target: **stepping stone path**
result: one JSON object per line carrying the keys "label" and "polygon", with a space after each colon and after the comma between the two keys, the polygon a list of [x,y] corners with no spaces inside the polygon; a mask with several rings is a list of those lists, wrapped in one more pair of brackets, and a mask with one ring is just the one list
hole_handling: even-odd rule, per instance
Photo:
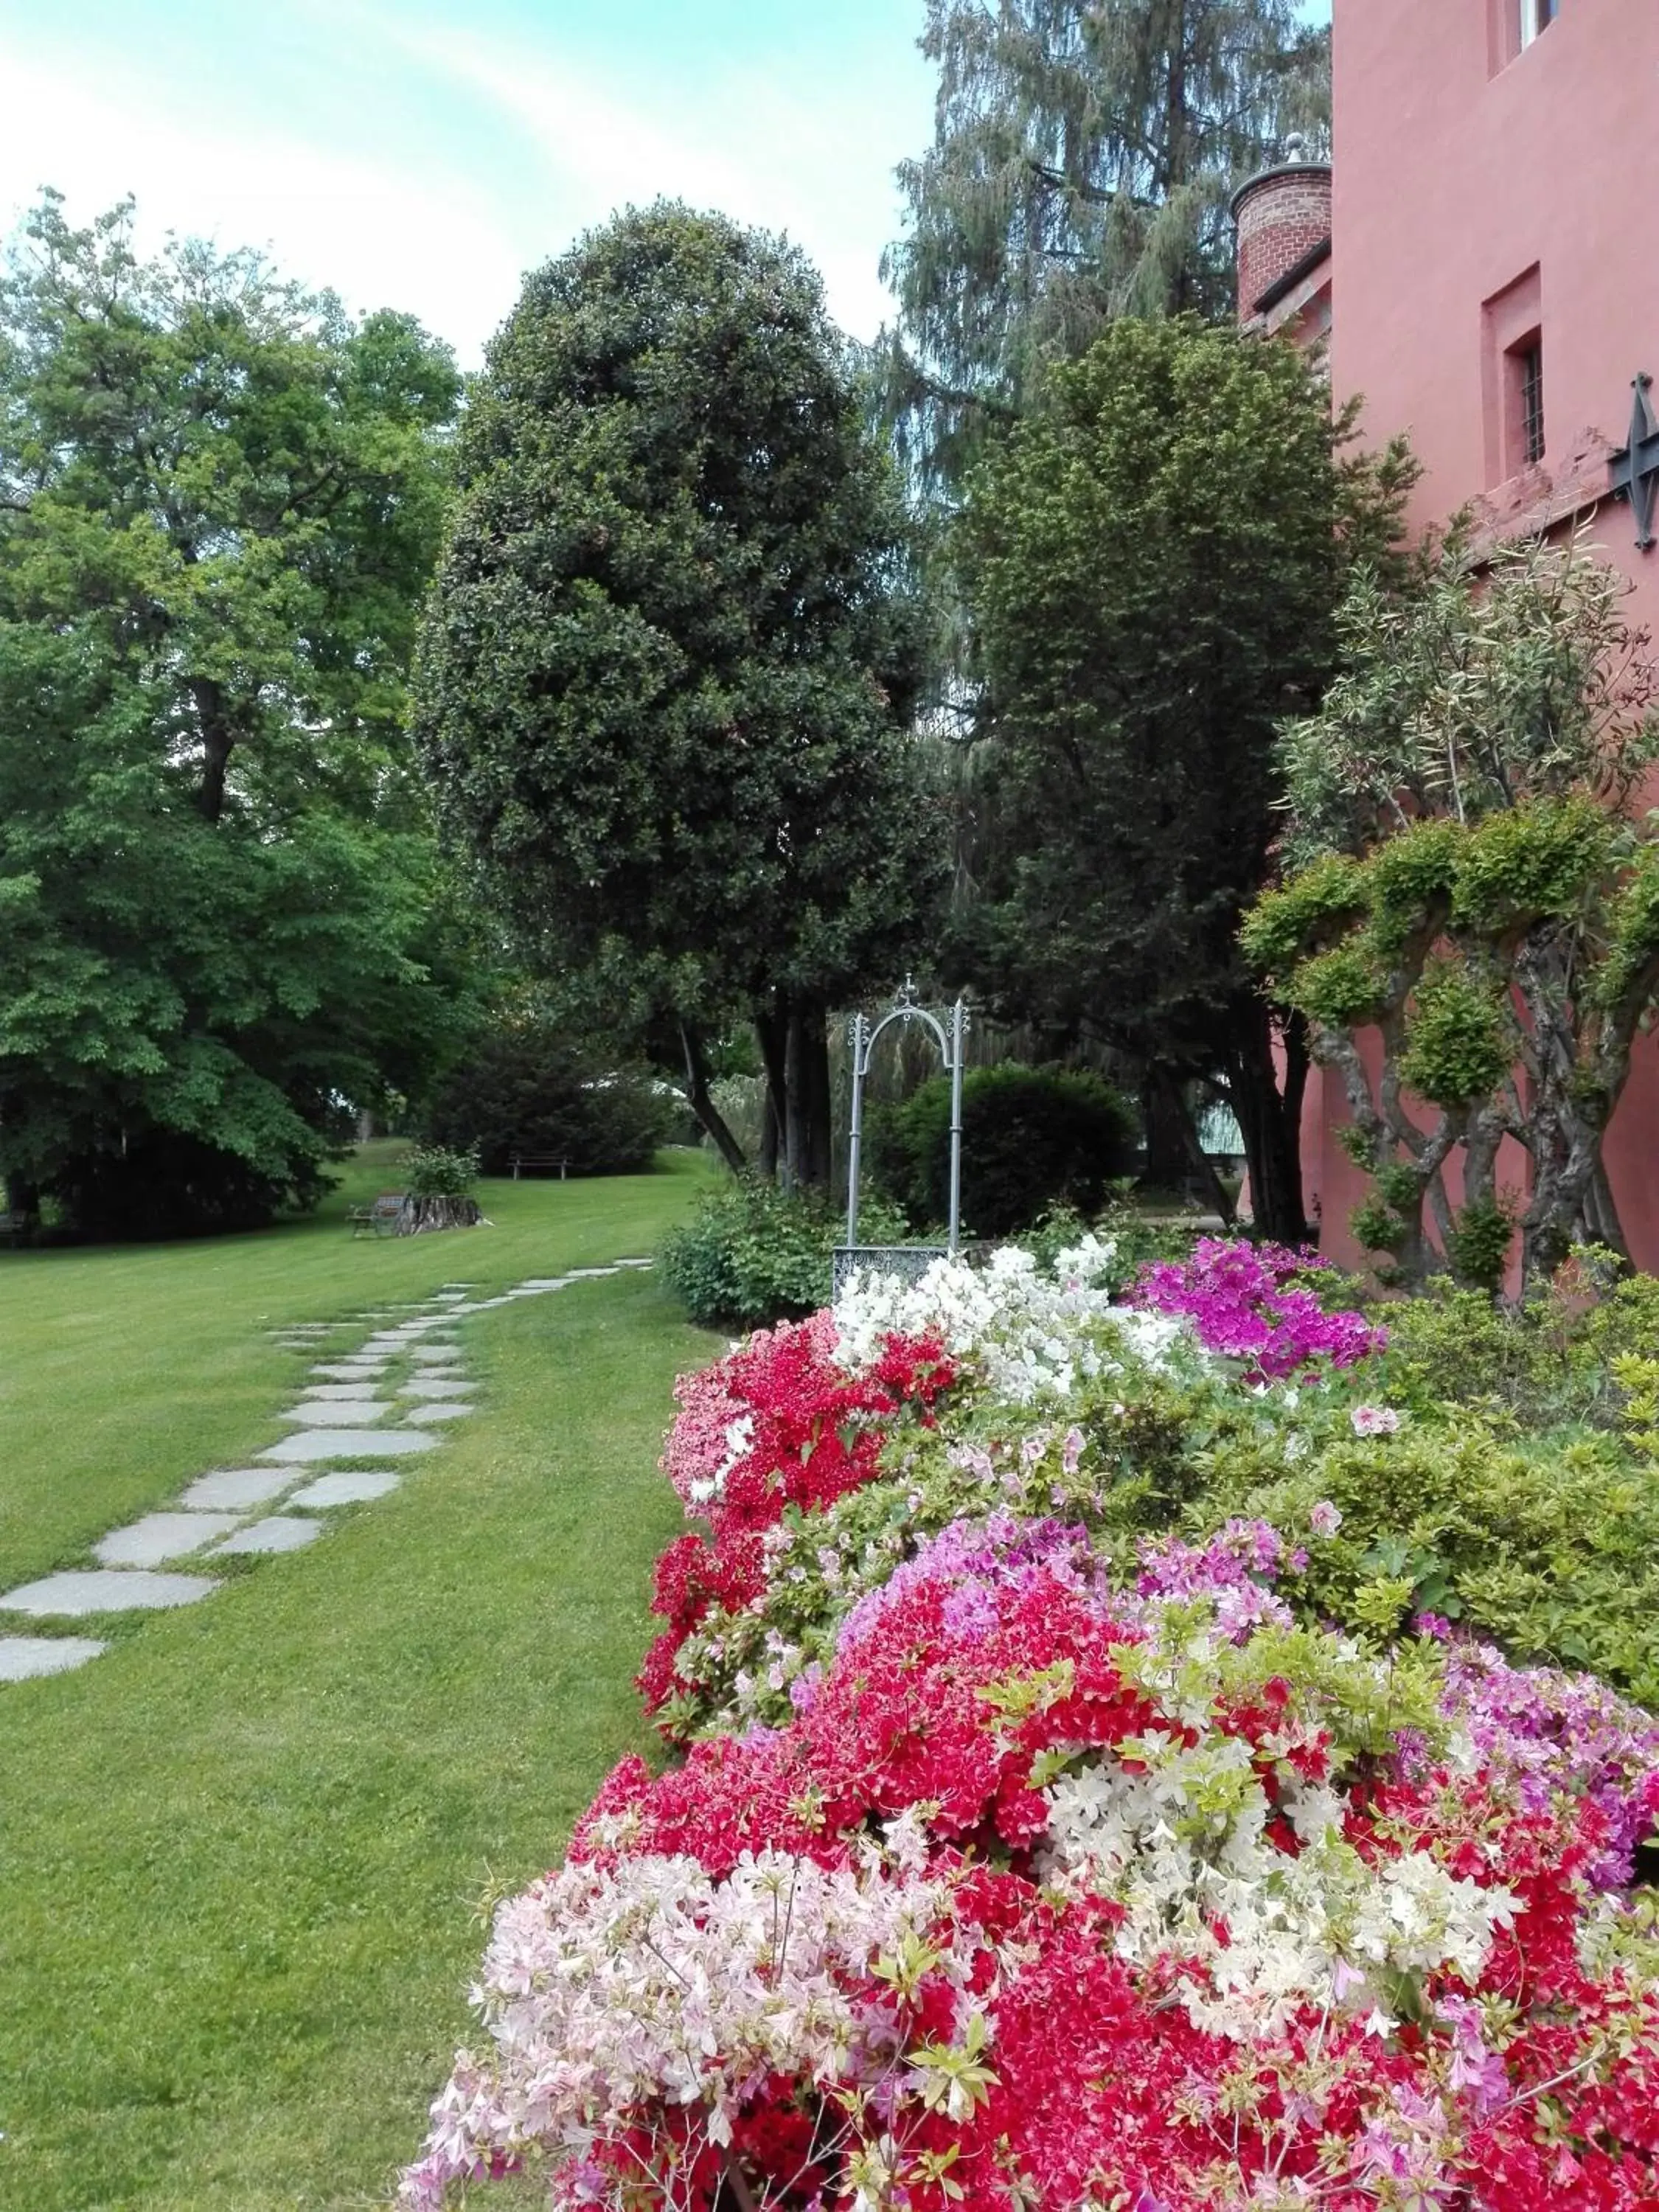
{"label": "stepping stone path", "polygon": [[[474,1408],[456,1328],[463,1317],[560,1290],[568,1283],[652,1266],[647,1258],[626,1258],[606,1267],[575,1269],[560,1277],[534,1278],[494,1297],[478,1297],[477,1284],[452,1282],[423,1304],[377,1309],[358,1316],[358,1323],[384,1323],[353,1352],[342,1352],[312,1366],[301,1395],[279,1416],[294,1431],[254,1456],[264,1464],[205,1472],[187,1483],[175,1505],[106,1534],[94,1548],[97,1568],[64,1570],[0,1595],[0,1612],[52,1620],[175,1607],[199,1601],[221,1587],[221,1578],[207,1573],[161,1571],[177,1560],[275,1554],[302,1550],[325,1532],[329,1510],[376,1501],[399,1486],[399,1472],[351,1463],[429,1454],[443,1443],[429,1425],[464,1419]],[[0,1684],[68,1671],[95,1659],[108,1647],[95,1637],[0,1635]],[[265,1332],[274,1344],[313,1357],[329,1351],[350,1324],[293,1323]]]}

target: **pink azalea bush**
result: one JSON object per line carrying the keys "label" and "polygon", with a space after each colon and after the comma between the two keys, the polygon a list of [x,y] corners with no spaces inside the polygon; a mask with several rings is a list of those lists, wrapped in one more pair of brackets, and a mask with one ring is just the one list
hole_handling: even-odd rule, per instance
{"label": "pink azalea bush", "polygon": [[1352,1366],[1386,1346],[1387,1334],[1352,1310],[1326,1311],[1305,1279],[1328,1267],[1316,1255],[1273,1244],[1253,1245],[1240,1240],[1208,1238],[1199,1242],[1189,1261],[1154,1263],[1143,1270],[1134,1287],[1135,1301],[1151,1310],[1189,1316],[1206,1349],[1245,1362],[1253,1377],[1275,1382],[1302,1373],[1322,1360],[1339,1369]]}
{"label": "pink azalea bush", "polygon": [[[531,2177],[562,2212],[1659,2212],[1659,1919],[1634,1877],[1659,1814],[1659,1727],[1591,1680],[1521,1667],[1433,1622],[1389,1650],[1297,1617],[1285,1596],[1343,1517],[1322,1498],[1290,1533],[1259,1517],[1114,1539],[1085,1522],[1111,1501],[1098,1445],[1066,1413],[1083,1389],[1129,1421],[1139,1379],[1212,1372],[1272,1425],[1297,1419],[1297,1389],[1380,1347],[1359,1316],[1327,1316],[1297,1280],[1305,1262],[1207,1245],[1188,1270],[1143,1275],[1127,1328],[1079,1266],[857,1295],[842,1313],[763,1334],[685,1385],[664,1467],[702,1533],[682,1537],[659,1568],[666,1657],[644,1686],[683,1753],[661,1775],[624,1759],[580,1823],[565,1863],[499,1909],[476,1996],[482,2039],[458,2060],[401,2196],[412,2212],[435,2212],[504,2175]],[[738,1674],[732,1724],[693,1735],[671,1717],[725,1639],[756,1654],[764,1682]],[[811,1661],[785,1630],[799,1600],[826,1626]],[[925,1483],[967,1509],[919,1526]]]}

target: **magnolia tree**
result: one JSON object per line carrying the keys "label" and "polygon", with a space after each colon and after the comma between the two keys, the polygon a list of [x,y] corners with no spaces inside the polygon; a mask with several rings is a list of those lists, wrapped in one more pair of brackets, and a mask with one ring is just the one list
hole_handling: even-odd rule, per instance
{"label": "magnolia tree", "polygon": [[[1450,1263],[1465,1279],[1493,1285],[1502,1278],[1518,1213],[1525,1279],[1550,1272],[1577,1242],[1627,1249],[1602,1160],[1603,1139],[1629,1075],[1633,1042],[1659,988],[1659,838],[1636,798],[1659,738],[1654,668],[1620,608],[1627,586],[1614,571],[1577,544],[1502,553],[1475,591],[1459,549],[1449,547],[1418,592],[1399,599],[1360,580],[1342,615],[1347,668],[1317,714],[1289,726],[1280,751],[1290,798],[1289,879],[1259,902],[1244,925],[1244,948],[1275,992],[1307,1017],[1316,1057],[1341,1074],[1350,1115],[1342,1139],[1373,1187],[1352,1219],[1356,1235],[1407,1284]],[[1499,1186],[1499,1149],[1506,1137],[1524,1147],[1531,1170],[1524,1206]],[[1447,1170],[1461,1170],[1461,1199],[1455,1203]]]}

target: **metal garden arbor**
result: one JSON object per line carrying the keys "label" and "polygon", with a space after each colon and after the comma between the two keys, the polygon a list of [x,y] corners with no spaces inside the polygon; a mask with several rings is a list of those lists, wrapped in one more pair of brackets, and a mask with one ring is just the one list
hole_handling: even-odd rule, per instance
{"label": "metal garden arbor", "polygon": [[[853,1049],[851,1115],[846,1245],[835,1254],[835,1289],[860,1267],[872,1267],[884,1273],[919,1276],[942,1253],[956,1257],[960,1245],[960,1204],[963,1079],[969,1009],[960,998],[943,1018],[915,1002],[913,983],[908,979],[890,1011],[873,1024],[863,1012],[855,1014],[848,1028]],[[939,1046],[945,1071],[951,1079],[948,1243],[946,1246],[862,1247],[858,1241],[864,1088],[876,1044],[890,1025],[920,1022]]]}

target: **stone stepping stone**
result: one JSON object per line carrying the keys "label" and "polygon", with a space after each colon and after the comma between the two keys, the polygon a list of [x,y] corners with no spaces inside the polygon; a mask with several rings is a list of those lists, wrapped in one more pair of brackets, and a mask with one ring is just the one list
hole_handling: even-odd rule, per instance
{"label": "stone stepping stone", "polygon": [[434,1404],[424,1404],[412,1410],[406,1418],[411,1422],[425,1421],[445,1422],[468,1417],[477,1407],[470,1402],[444,1402]]}
{"label": "stone stepping stone", "polygon": [[385,1496],[399,1486],[400,1477],[388,1470],[351,1473],[337,1473],[319,1477],[295,1493],[288,1502],[290,1507],[318,1511],[345,1504],[370,1502]]}
{"label": "stone stepping stone", "polygon": [[196,1511],[153,1513],[125,1528],[112,1532],[94,1547],[94,1555],[103,1566],[112,1568],[153,1568],[171,1559],[195,1551],[211,1539],[234,1530],[240,1517],[237,1514]]}
{"label": "stone stepping stone", "polygon": [[70,1616],[180,1607],[205,1598],[220,1586],[216,1577],[107,1569],[94,1571],[63,1571],[0,1596],[0,1609],[38,1615]]}
{"label": "stone stepping stone", "polygon": [[345,1404],[374,1402],[380,1384],[374,1377],[350,1383],[308,1384],[305,1392],[307,1401]]}
{"label": "stone stepping stone", "polygon": [[315,1427],[335,1426],[348,1427],[375,1422],[392,1407],[390,1400],[351,1400],[343,1403],[327,1401],[317,1402],[303,1401],[279,1414],[280,1419]]}
{"label": "stone stepping stone", "polygon": [[368,1458],[404,1455],[434,1449],[439,1439],[421,1431],[404,1429],[386,1431],[322,1429],[299,1431],[258,1455],[265,1461],[303,1464],[361,1457]]}
{"label": "stone stepping stone", "polygon": [[283,1553],[298,1550],[316,1539],[322,1532],[322,1524],[314,1520],[278,1515],[258,1520],[214,1547],[210,1556]]}
{"label": "stone stepping stone", "polygon": [[295,1478],[284,1468],[255,1468],[212,1472],[198,1479],[185,1490],[179,1504],[192,1511],[244,1511],[264,1504],[290,1485]]}
{"label": "stone stepping stone", "polygon": [[523,1291],[550,1291],[564,1287],[572,1278],[566,1276],[550,1279],[528,1279],[520,1287]]}
{"label": "stone stepping stone", "polygon": [[470,1398],[475,1388],[471,1382],[457,1380],[436,1379],[424,1375],[404,1385],[398,1394],[401,1398],[438,1401]]}
{"label": "stone stepping stone", "polygon": [[656,1265],[654,1259],[649,1256],[634,1256],[621,1259],[614,1263],[614,1269],[650,1269]]}
{"label": "stone stepping stone", "polygon": [[424,1364],[453,1364],[460,1356],[458,1347],[418,1345],[411,1347],[411,1357]]}
{"label": "stone stepping stone", "polygon": [[0,1637],[0,1682],[12,1682],[70,1671],[100,1655],[108,1648],[103,1641],[82,1638],[46,1638]]}
{"label": "stone stepping stone", "polygon": [[337,1382],[368,1381],[382,1374],[388,1363],[382,1358],[371,1361],[343,1362],[314,1365],[310,1371],[312,1376]]}

